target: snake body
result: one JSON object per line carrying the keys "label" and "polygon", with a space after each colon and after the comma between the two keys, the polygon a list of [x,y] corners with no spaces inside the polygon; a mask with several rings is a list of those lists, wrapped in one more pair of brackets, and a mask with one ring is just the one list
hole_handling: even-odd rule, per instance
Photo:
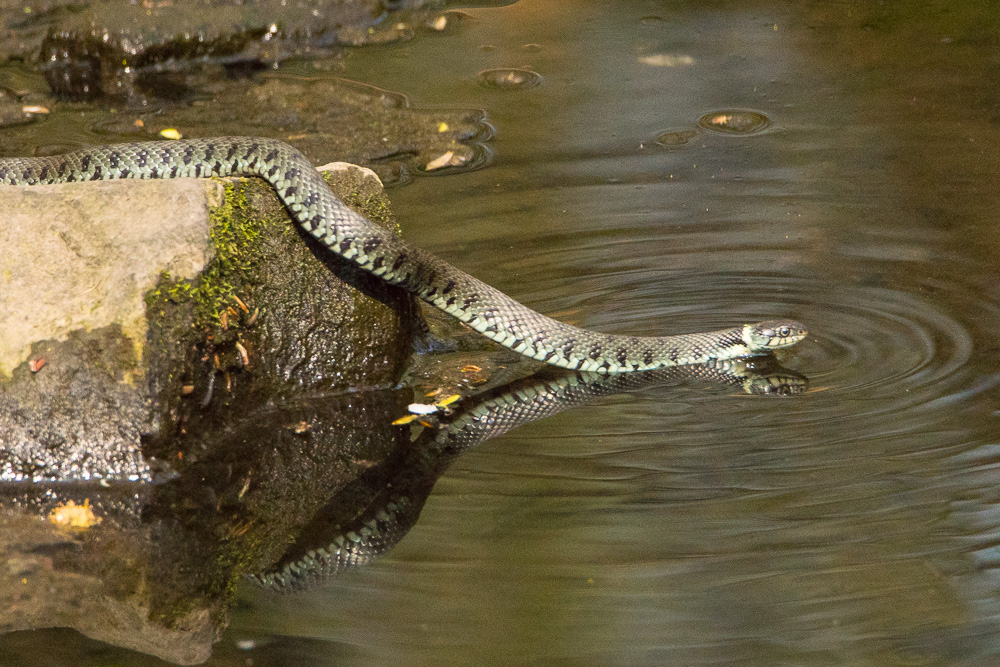
{"label": "snake body", "polygon": [[227,137],[173,141],[132,143],[89,148],[56,156],[0,159],[0,184],[29,185],[119,179],[201,178],[215,176],[259,176],[270,183],[296,223],[332,251],[383,280],[403,288],[463,322],[485,336],[525,356],[565,368],[603,373],[626,372],[736,358],[792,345],[806,337],[805,327],[793,321],[769,321],[716,331],[659,337],[620,336],[595,332],[564,324],[534,311],[496,289],[376,225],[338,200],[309,160],[297,150],[281,141],[265,138]]}

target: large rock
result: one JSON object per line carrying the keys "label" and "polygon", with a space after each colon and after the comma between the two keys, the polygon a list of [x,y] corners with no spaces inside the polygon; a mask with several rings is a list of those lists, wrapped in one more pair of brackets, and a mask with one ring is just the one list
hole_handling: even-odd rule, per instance
{"label": "large rock", "polygon": [[[397,381],[409,351],[411,299],[358,271],[298,233],[267,185],[257,181],[226,183],[181,180],[1,188],[0,203],[10,223],[0,228],[0,352],[0,388],[0,480],[149,479],[149,464],[142,461],[140,439],[173,435],[188,412],[222,402],[233,393],[251,387],[260,394],[391,386]],[[334,171],[333,185],[348,203],[362,203],[372,217],[389,225],[386,202],[376,179],[358,169]]]}
{"label": "large rock", "polygon": [[[416,310],[410,296],[356,270],[298,232],[266,183],[235,180],[142,182],[0,188],[0,205],[9,223],[0,228],[0,355],[6,372],[0,379],[0,561],[0,632],[51,626],[72,626],[90,636],[183,663],[204,661],[226,617],[228,596],[242,575],[271,565],[327,499],[408,441],[390,422],[405,410],[406,397],[393,391],[409,356]],[[331,187],[346,202],[382,224],[391,225],[385,195],[373,174],[346,166],[330,174]],[[91,513],[79,528],[57,527],[50,521],[69,512]]]}

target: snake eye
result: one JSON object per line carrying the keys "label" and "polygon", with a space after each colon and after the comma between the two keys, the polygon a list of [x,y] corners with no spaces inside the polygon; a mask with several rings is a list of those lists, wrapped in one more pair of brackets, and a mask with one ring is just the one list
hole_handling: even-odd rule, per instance
{"label": "snake eye", "polygon": [[778,336],[784,338],[789,337],[791,333],[790,328],[786,326],[783,326],[778,329]]}

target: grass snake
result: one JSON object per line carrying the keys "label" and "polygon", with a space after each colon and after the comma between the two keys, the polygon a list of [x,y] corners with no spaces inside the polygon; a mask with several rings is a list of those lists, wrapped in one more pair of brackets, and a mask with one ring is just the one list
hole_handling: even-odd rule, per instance
{"label": "grass snake", "polygon": [[773,320],[716,331],[659,337],[640,337],[604,334],[574,327],[537,313],[503,293],[373,223],[338,200],[309,160],[292,146],[269,138],[220,137],[203,139],[134,143],[94,147],[60,155],[29,158],[0,158],[0,184],[25,185],[120,179],[201,178],[215,176],[259,176],[272,186],[295,222],[335,253],[389,283],[397,285],[472,327],[483,335],[527,357],[570,369],[603,373],[635,371],[735,358],[794,345],[806,336],[805,327],[793,321]]}

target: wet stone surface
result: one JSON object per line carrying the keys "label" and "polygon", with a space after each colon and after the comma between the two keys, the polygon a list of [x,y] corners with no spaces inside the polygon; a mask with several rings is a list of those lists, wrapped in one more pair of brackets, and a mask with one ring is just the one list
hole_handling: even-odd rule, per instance
{"label": "wet stone surface", "polygon": [[413,33],[411,22],[423,23],[431,12],[420,8],[441,3],[410,0],[389,3],[382,0],[318,0],[306,3],[287,3],[280,0],[205,3],[191,0],[157,3],[124,3],[111,0],[95,0],[82,4],[59,1],[12,2],[4,0],[0,5],[0,61],[15,58],[40,61],[53,92],[70,99],[81,100],[107,95],[129,98],[142,92],[142,77],[157,71],[183,69],[197,62],[211,61],[239,68],[273,63],[295,56],[313,56],[334,53],[338,48],[409,39]]}
{"label": "wet stone surface", "polygon": [[151,481],[150,465],[138,448],[141,435],[155,430],[159,421],[150,411],[150,397],[144,386],[142,372],[133,342],[123,334],[119,326],[109,326],[98,330],[73,332],[66,341],[42,341],[32,346],[31,361],[18,366],[9,381],[0,381],[0,482],[90,480]]}
{"label": "wet stone surface", "polygon": [[[423,109],[413,107],[405,95],[325,75],[313,80],[261,75],[249,86],[246,81],[233,81],[217,69],[213,75],[181,80],[198,86],[210,99],[194,100],[186,104],[167,104],[155,109],[92,110],[84,116],[73,114],[74,106],[53,104],[51,122],[85,122],[96,143],[112,143],[156,139],[164,129],[176,129],[186,138],[229,135],[273,137],[293,144],[317,164],[343,160],[371,168],[386,185],[404,182],[425,172],[424,166],[449,151],[454,155],[449,172],[477,170],[489,164],[493,156],[489,146],[494,131],[483,112],[475,109]],[[41,125],[21,128],[9,138],[12,153],[29,154],[33,145],[35,154],[52,154],[79,147],[52,143],[52,135]]]}

